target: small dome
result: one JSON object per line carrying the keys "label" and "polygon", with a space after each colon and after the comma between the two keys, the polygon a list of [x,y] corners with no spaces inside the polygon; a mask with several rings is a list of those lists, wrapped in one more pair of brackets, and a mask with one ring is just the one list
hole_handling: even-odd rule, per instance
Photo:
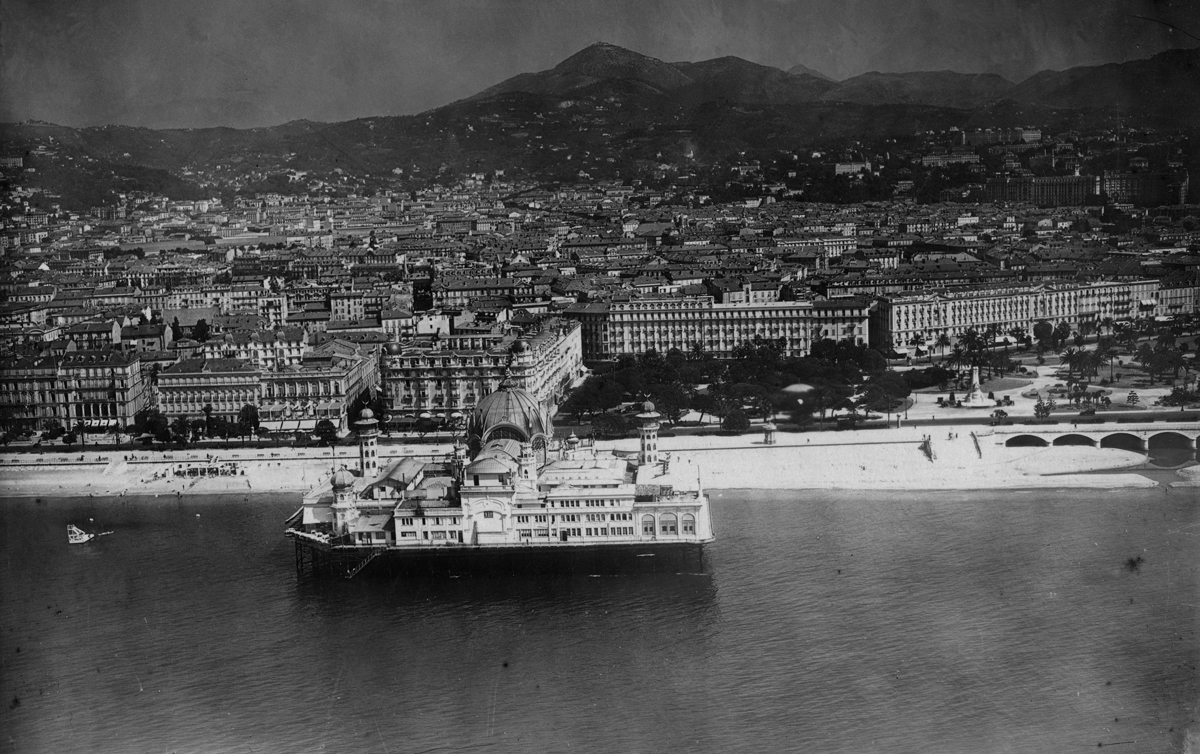
{"label": "small dome", "polygon": [[385,348],[386,353],[390,355],[400,355],[403,351],[402,346],[398,343],[388,343]]}
{"label": "small dome", "polygon": [[343,490],[352,487],[354,482],[354,477],[344,466],[333,475],[331,484],[334,490]]}
{"label": "small dome", "polygon": [[374,415],[373,411],[369,408],[365,408],[360,415],[360,419],[365,421],[366,420],[374,419]]}
{"label": "small dome", "polygon": [[654,403],[648,400],[644,402],[642,407],[643,413],[654,413],[656,409]]}

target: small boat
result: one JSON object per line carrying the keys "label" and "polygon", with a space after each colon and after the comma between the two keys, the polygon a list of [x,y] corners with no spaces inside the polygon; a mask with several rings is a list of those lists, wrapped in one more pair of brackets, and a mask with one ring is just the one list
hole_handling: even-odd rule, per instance
{"label": "small boat", "polygon": [[88,533],[71,524],[67,525],[68,540],[70,544],[79,544],[88,542],[97,535]]}
{"label": "small boat", "polygon": [[79,544],[88,542],[97,537],[112,534],[112,530],[98,533],[89,533],[82,530],[72,524],[67,525],[68,540],[70,544]]}

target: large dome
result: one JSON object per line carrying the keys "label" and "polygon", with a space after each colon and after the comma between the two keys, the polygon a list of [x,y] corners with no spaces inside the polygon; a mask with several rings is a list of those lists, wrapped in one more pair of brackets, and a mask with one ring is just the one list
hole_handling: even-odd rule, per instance
{"label": "large dome", "polygon": [[530,443],[537,436],[548,437],[551,432],[550,422],[546,412],[539,402],[526,391],[505,385],[481,400],[472,413],[468,422],[468,436],[482,443],[492,439],[513,439]]}

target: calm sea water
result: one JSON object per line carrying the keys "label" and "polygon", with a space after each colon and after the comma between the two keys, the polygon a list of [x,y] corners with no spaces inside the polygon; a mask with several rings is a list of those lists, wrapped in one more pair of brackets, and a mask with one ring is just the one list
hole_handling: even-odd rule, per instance
{"label": "calm sea water", "polygon": [[[3,501],[0,505],[0,751],[5,752],[791,752],[1049,752],[1113,746],[1120,752],[1180,752],[1197,700],[1200,498],[1187,490],[940,493],[712,492],[719,542],[707,548],[704,573],[542,577],[298,580],[282,521],[297,507],[293,498]],[[87,545],[67,546],[66,523],[116,532]]]}

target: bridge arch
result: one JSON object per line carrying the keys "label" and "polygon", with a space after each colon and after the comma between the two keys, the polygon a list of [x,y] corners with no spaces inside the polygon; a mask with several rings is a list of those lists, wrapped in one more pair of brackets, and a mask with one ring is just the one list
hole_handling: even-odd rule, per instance
{"label": "bridge arch", "polygon": [[1132,451],[1141,453],[1146,451],[1146,446],[1144,441],[1136,435],[1124,432],[1118,432],[1106,436],[1101,439],[1100,444],[1100,448],[1113,448]]}
{"label": "bridge arch", "polygon": [[1164,467],[1175,467],[1195,459],[1195,451],[1196,445],[1194,437],[1175,430],[1169,430],[1156,433],[1149,437],[1147,445],[1147,457],[1154,465]]}
{"label": "bridge arch", "polygon": [[1078,434],[1064,434],[1053,439],[1053,446],[1086,446],[1095,447],[1097,444],[1095,440],[1084,435]]}
{"label": "bridge arch", "polygon": [[1163,431],[1150,436],[1148,442],[1149,448],[1153,449],[1162,448],[1185,449],[1194,449],[1196,440],[1192,437],[1176,431]]}
{"label": "bridge arch", "polygon": [[1045,438],[1031,434],[1021,434],[1009,438],[1005,443],[1005,447],[1045,447],[1050,444]]}

